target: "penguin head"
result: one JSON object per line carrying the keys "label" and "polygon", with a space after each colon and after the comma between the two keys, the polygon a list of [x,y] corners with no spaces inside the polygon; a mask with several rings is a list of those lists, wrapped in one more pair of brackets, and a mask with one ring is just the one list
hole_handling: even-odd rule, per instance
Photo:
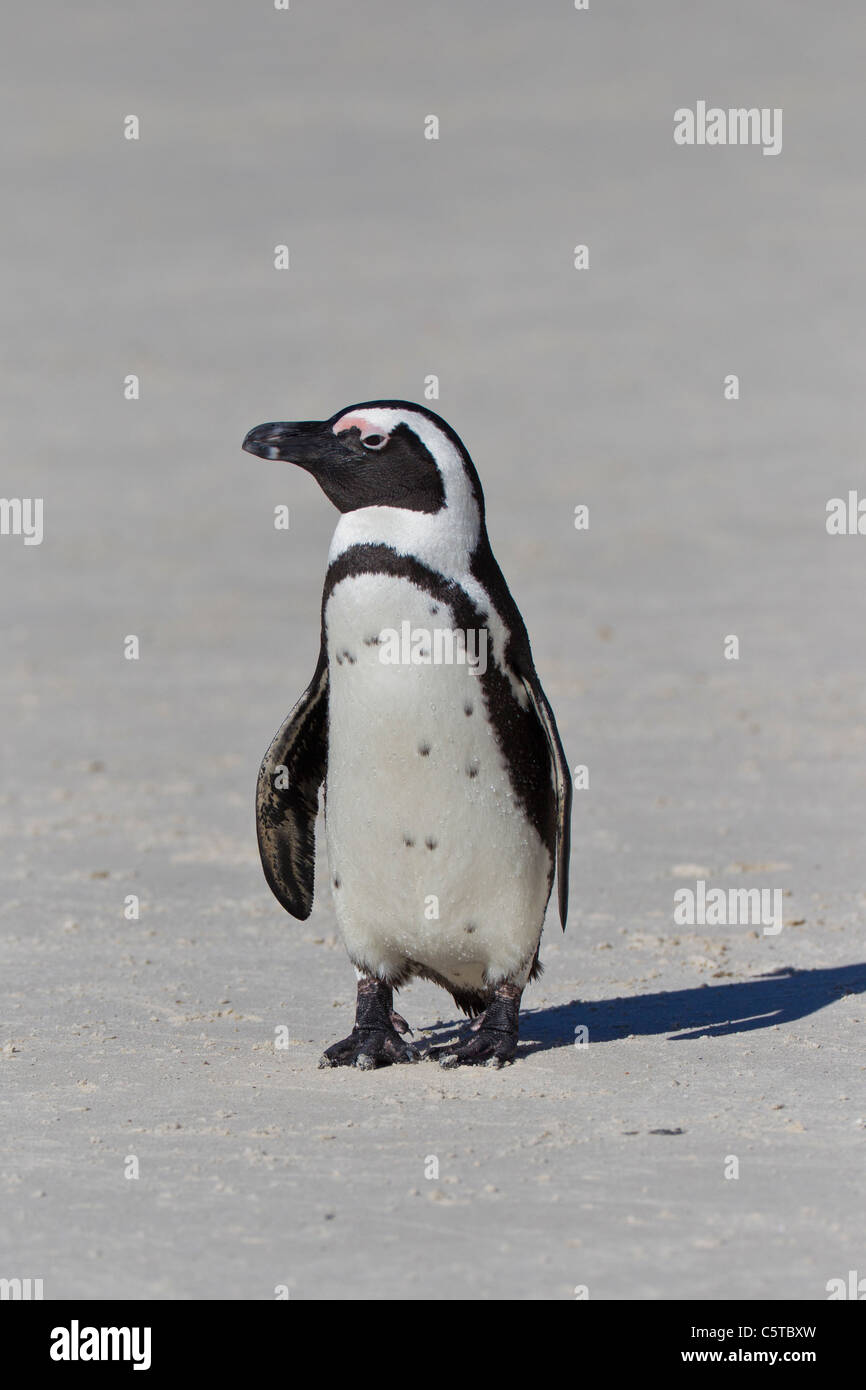
{"label": "penguin head", "polygon": [[344,408],[327,421],[273,422],[256,426],[244,438],[243,449],[259,457],[288,461],[312,473],[331,502],[343,513],[373,507],[434,514],[459,504],[462,510],[472,505],[478,522],[483,518],[483,494],[472,462],[460,439],[441,417],[419,405],[402,401],[371,401]]}

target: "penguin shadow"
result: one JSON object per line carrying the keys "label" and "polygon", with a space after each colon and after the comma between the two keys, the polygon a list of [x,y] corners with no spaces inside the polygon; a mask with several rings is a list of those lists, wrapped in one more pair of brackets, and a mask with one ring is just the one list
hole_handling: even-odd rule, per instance
{"label": "penguin shadow", "polygon": [[[575,1045],[575,1029],[586,1026],[589,1045],[620,1040],[630,1035],[671,1034],[670,1041],[686,1041],[749,1032],[806,1017],[843,997],[866,993],[866,962],[824,969],[798,970],[784,967],[747,981],[587,1002],[578,1000],[545,1008],[521,1010],[519,1056]],[[451,1020],[424,1029],[430,1047],[472,1036],[470,1020]]]}
{"label": "penguin shadow", "polygon": [[519,1055],[575,1045],[575,1029],[582,1025],[587,1028],[589,1045],[618,1040],[631,1035],[673,1034],[669,1041],[687,1041],[748,1032],[803,1018],[846,996],[866,993],[866,962],[825,969],[799,970],[783,967],[751,980],[588,1002],[574,1000],[567,1004],[521,1012]]}

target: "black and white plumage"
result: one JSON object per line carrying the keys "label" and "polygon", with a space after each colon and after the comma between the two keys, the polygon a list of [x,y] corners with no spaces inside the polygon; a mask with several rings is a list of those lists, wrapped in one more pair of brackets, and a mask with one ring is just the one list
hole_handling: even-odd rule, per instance
{"label": "black and white plumage", "polygon": [[[404,1024],[392,1010],[392,989],[419,975],[443,985],[466,1012],[481,1015],[471,1042],[443,1051],[443,1063],[509,1061],[515,1054],[520,993],[537,971],[539,942],[554,875],[563,930],[567,911],[571,781],[555,720],[535,670],[526,628],[489,546],[479,477],[461,440],[439,415],[402,401],[373,401],[346,408],[326,422],[270,423],[249,431],[243,449],[262,457],[293,462],[310,472],[342,514],[332,541],[322,603],[320,653],[313,680],[271,743],[259,773],[257,805],[259,846],[267,882],[288,913],[304,920],[312,910],[318,792],[324,782],[327,841],[337,920],[358,977],[358,1014],[352,1035],[326,1052],[323,1063],[369,1066],[415,1058],[396,1030]],[[382,634],[406,625],[420,635],[438,629],[481,634],[487,663],[389,664],[382,660]]]}

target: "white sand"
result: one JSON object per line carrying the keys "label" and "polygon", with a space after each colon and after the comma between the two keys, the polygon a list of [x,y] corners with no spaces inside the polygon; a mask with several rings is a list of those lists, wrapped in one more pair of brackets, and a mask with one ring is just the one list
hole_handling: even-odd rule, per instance
{"label": "white sand", "polygon": [[[18,7],[4,91],[4,495],[45,498],[44,544],[2,536],[4,769],[2,799],[1,1276],[44,1278],[46,1297],[269,1298],[281,1283],[297,1298],[569,1299],[580,1284],[595,1298],[824,1298],[827,1279],[866,1269],[861,1217],[866,1125],[864,1052],[864,539],[826,536],[825,501],[863,483],[864,300],[861,6],[784,3],[571,8],[510,3],[255,6],[154,4]],[[320,588],[334,513],[308,476],[240,453],[244,431],[267,418],[317,418],[370,396],[421,398],[427,374],[441,377],[440,410],[464,437],[483,475],[493,545],[524,613],[571,762],[589,765],[591,788],[576,795],[570,931],[548,918],[544,978],[527,993],[520,1060],[508,1070],[316,1071],[318,1054],[351,1026],[353,972],[337,944],[326,878],[310,922],[292,923],[268,893],[257,860],[251,803],[259,757],[316,663]],[[673,891],[703,875],[714,885],[784,888],[787,925],[775,938],[737,927],[675,927]],[[784,150],[675,148],[672,111],[698,101],[784,108]],[[410,1023],[441,1036],[456,1017],[449,997],[421,984],[398,996]],[[290,245],[291,271],[272,269],[273,246]],[[123,401],[126,374],[141,375],[141,401]],[[590,245],[590,270],[571,269],[575,243]],[[291,505],[291,531],[273,530],[276,504]],[[121,138],[127,113],[141,118],[139,143]],[[724,635],[740,636],[740,661],[722,659]],[[575,504],[590,505],[590,531],[573,530]],[[728,372],[740,374],[741,400],[722,399]],[[140,661],[122,659],[125,635],[139,635]],[[140,920],[124,920],[126,895],[141,897]],[[440,116],[440,141],[422,138],[429,113]]]}

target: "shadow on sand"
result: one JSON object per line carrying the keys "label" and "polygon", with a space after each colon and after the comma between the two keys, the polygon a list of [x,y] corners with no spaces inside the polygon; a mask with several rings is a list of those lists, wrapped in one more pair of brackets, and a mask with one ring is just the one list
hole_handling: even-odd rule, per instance
{"label": "shadow on sand", "polygon": [[[590,1045],[619,1039],[631,1035],[676,1034],[669,1040],[682,1041],[747,1032],[799,1019],[817,1011],[844,996],[866,993],[866,963],[824,969],[802,970],[783,968],[758,978],[728,984],[708,985],[675,991],[620,997],[591,1002],[574,1000],[567,1004],[521,1012],[520,1030],[521,1052],[541,1051],[574,1045],[574,1029],[581,1024],[588,1028]],[[455,1020],[430,1029],[439,1044],[446,1032],[464,1032],[464,1022]]]}

